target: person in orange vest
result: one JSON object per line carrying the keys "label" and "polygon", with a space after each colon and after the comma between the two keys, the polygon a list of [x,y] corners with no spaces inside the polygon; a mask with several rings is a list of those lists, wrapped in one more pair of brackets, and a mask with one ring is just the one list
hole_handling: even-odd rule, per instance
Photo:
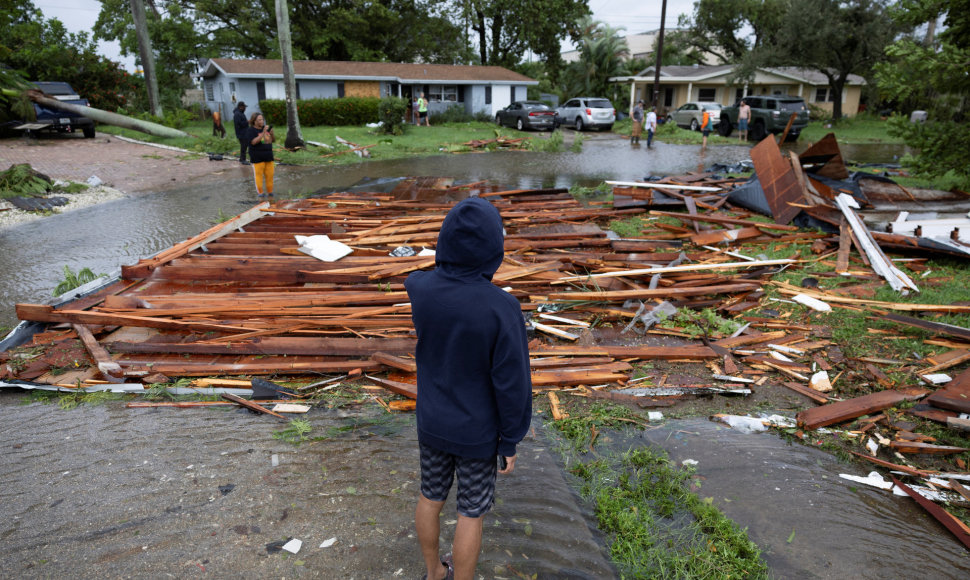
{"label": "person in orange vest", "polygon": [[705,109],[702,115],[701,129],[703,138],[702,139],[702,150],[706,149],[707,141],[709,135],[711,131],[712,125],[709,111]]}

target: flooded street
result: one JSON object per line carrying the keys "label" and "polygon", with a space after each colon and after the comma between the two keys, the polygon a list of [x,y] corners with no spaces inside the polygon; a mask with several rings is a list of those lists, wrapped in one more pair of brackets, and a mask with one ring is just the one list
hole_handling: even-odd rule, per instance
{"label": "flooded street", "polygon": [[[270,418],[230,409],[127,409],[118,401],[66,411],[41,403],[21,404],[26,394],[0,393],[0,497],[6,516],[1,530],[3,576],[92,578],[199,575],[204,571],[218,577],[419,578],[422,571],[412,519],[418,484],[418,457],[413,414],[387,415],[375,403],[353,412],[314,410],[308,415],[314,439],[295,446],[272,437],[284,425]],[[676,461],[698,460],[699,490],[742,527],[761,548],[775,578],[870,578],[903,577],[959,578],[970,565],[966,551],[910,500],[839,479],[838,473],[863,474],[860,467],[841,464],[827,454],[799,444],[790,446],[774,433],[745,435],[702,419],[671,421],[645,431],[620,436],[603,433],[597,453],[621,452],[640,445],[660,446]],[[484,524],[486,531],[480,569],[487,579],[537,574],[539,578],[616,578],[588,507],[577,499],[561,469],[556,442],[535,417],[533,431],[522,444],[514,475],[498,480],[498,502]],[[304,541],[300,554],[267,554],[267,544],[292,538]],[[450,543],[455,524],[453,495],[442,515],[443,542]],[[337,538],[332,547],[320,548],[329,538]]]}
{"label": "flooded street", "polygon": [[[273,436],[287,424],[231,408],[127,408],[119,401],[69,410],[31,401],[31,394],[0,391],[0,497],[6,516],[0,529],[2,577],[69,577],[74,578],[196,576],[255,578],[418,578],[423,574],[412,520],[419,479],[414,414],[388,414],[375,403],[342,411],[315,409],[303,417],[313,425],[308,440],[297,446]],[[648,431],[600,435],[596,453],[619,453],[644,444],[665,449],[675,463],[696,459],[700,494],[749,532],[776,578],[965,577],[970,556],[951,535],[910,500],[841,479],[838,474],[866,475],[869,466],[841,463],[829,454],[802,444],[789,445],[778,433],[743,434],[702,418],[654,423]],[[66,265],[109,273],[194,235],[256,204],[250,169],[228,161],[220,178],[180,189],[135,196],[31,222],[0,232],[0,324],[13,325],[16,302],[47,302]],[[636,149],[613,134],[587,134],[582,153],[497,152],[313,168],[283,166],[277,169],[277,197],[301,197],[404,176],[452,176],[458,183],[490,180],[508,189],[594,186],[605,180],[640,180],[649,175],[681,174],[749,159],[750,146],[698,147],[659,144],[654,150]],[[512,476],[499,479],[496,506],[487,518],[479,571],[485,578],[617,578],[589,507],[572,490],[558,453],[558,441],[537,415]],[[846,158],[861,162],[892,161],[902,147],[844,148]],[[443,545],[450,545],[455,523],[453,493],[442,517]],[[267,545],[294,538],[304,542],[299,554],[269,553]]]}

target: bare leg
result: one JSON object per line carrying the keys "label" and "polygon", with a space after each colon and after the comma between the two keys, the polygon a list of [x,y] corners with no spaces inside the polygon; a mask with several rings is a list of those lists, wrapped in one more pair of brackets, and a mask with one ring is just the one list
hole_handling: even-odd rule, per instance
{"label": "bare leg", "polygon": [[420,494],[415,514],[416,529],[422,553],[427,569],[427,579],[432,580],[441,580],[447,576],[447,568],[442,565],[439,554],[439,545],[440,527],[439,516],[444,503],[430,500]]}
{"label": "bare leg", "polygon": [[459,514],[454,538],[453,553],[456,580],[469,580],[473,579],[481,548],[483,528],[483,517],[471,518]]}

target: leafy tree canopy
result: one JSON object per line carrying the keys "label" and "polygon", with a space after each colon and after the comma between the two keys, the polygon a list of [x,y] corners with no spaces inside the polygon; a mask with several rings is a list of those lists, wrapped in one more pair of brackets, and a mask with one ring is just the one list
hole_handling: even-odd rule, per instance
{"label": "leafy tree canopy", "polygon": [[[888,49],[890,60],[875,66],[879,89],[905,113],[891,119],[891,133],[904,138],[908,145],[920,152],[908,161],[917,173],[940,176],[952,171],[965,187],[970,187],[970,164],[966,160],[966,153],[970,148],[970,134],[967,130],[967,122],[970,115],[970,78],[967,73],[970,68],[970,0],[932,0],[926,1],[902,0],[894,12],[895,19],[913,25],[924,24],[942,18],[946,28],[932,42],[906,37],[899,40]],[[927,123],[909,123],[908,113],[916,109],[928,111]]]}
{"label": "leafy tree canopy", "polygon": [[690,15],[681,15],[678,26],[686,31],[679,34],[684,44],[725,64],[738,64],[750,51],[775,44],[789,4],[789,0],[697,0],[694,4],[694,12]]}
{"label": "leafy tree canopy", "polygon": [[624,61],[629,52],[626,40],[619,35],[621,29],[616,29],[585,16],[579,23],[582,32],[576,47],[580,54],[580,60],[568,64],[564,72],[564,81],[567,94],[597,97],[609,95],[612,88],[609,78],[626,74],[627,70]]}
{"label": "leafy tree canopy", "polygon": [[83,97],[87,98],[94,107],[112,110],[124,105],[136,87],[136,81],[122,69],[120,65],[97,54],[97,45],[85,32],[69,33],[59,19],[45,19],[40,11],[29,1],[0,0],[0,27],[5,31],[0,40],[0,63],[16,71],[26,79],[34,81],[66,81]]}

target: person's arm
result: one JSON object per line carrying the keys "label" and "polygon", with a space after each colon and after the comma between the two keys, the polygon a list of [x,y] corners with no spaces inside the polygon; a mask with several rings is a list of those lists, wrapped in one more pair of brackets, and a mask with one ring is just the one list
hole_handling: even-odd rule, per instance
{"label": "person's arm", "polygon": [[527,433],[531,422],[532,408],[532,389],[527,337],[520,310],[516,307],[514,314],[508,318],[494,349],[491,375],[499,418],[499,437],[498,454],[506,457],[509,466],[500,473],[510,473],[514,468],[516,453],[516,446]]}

